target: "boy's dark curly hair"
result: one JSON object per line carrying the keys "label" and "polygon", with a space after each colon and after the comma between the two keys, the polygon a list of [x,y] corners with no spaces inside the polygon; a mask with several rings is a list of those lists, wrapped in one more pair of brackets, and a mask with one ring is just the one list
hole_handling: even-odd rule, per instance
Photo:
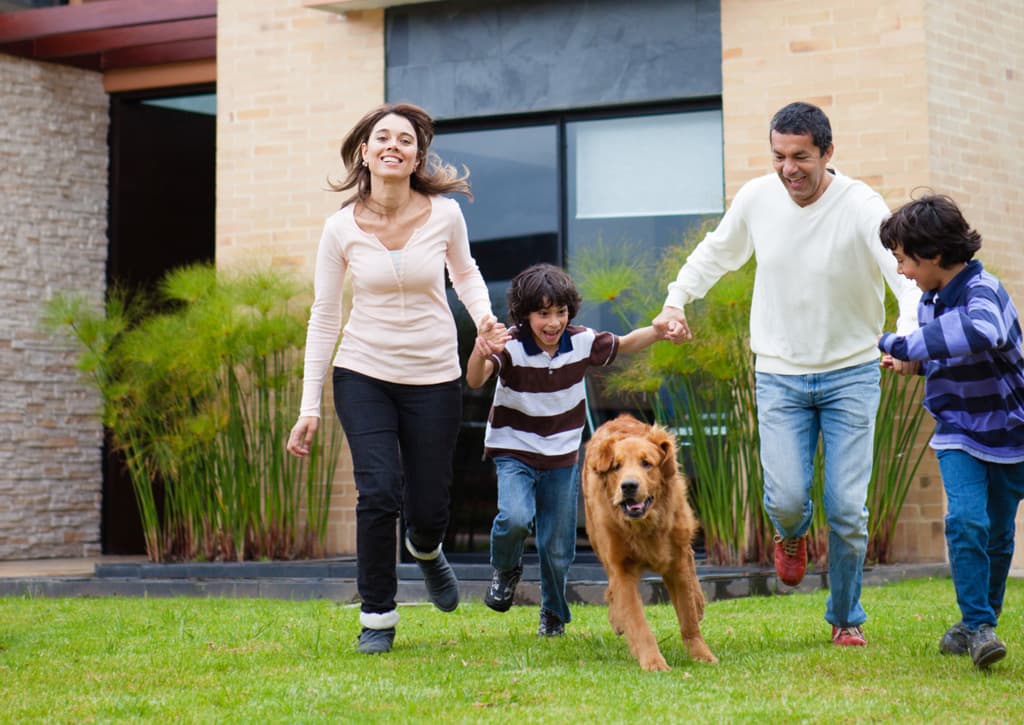
{"label": "boy's dark curly hair", "polygon": [[904,255],[916,260],[938,258],[941,268],[948,268],[957,264],[970,261],[981,247],[982,241],[980,234],[970,227],[957,205],[950,197],[938,194],[929,194],[908,203],[896,210],[881,225],[879,233],[882,244],[890,251],[900,247]]}
{"label": "boy's dark curly hair", "polygon": [[564,306],[568,308],[568,316],[570,320],[574,318],[580,307],[581,299],[572,279],[563,269],[550,264],[538,264],[530,267],[516,275],[511,281],[507,293],[508,312],[511,325],[528,325],[529,314],[550,306]]}

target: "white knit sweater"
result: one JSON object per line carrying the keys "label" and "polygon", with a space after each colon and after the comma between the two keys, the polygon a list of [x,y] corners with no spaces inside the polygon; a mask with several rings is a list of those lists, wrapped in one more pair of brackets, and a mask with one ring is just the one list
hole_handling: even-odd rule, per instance
{"label": "white knit sweater", "polygon": [[768,174],[744,184],[718,226],[699,243],[670,285],[665,305],[679,308],[703,296],[727,271],[736,270],[755,254],[756,268],[750,324],[750,343],[759,371],[780,374],[802,374],[835,370],[878,359],[876,343],[884,322],[884,280],[895,293],[900,305],[899,331],[916,329],[916,305],[921,293],[913,283],[897,273],[895,258],[879,241],[879,225],[890,213],[882,197],[862,182],[836,173],[821,197],[804,208],[793,202],[777,174]]}

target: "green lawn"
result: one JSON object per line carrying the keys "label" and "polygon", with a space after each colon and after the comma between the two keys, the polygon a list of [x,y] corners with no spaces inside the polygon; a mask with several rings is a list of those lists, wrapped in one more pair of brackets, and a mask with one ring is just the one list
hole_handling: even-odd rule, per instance
{"label": "green lawn", "polygon": [[403,606],[394,651],[386,656],[365,656],[355,653],[358,609],[325,601],[299,602],[241,599],[52,599],[0,598],[0,722],[500,722],[504,723],[739,722],[1019,722],[1024,716],[1024,580],[1011,580],[999,633],[1010,649],[1007,658],[984,673],[975,669],[968,658],[940,656],[936,643],[957,616],[951,581],[941,578],[865,588],[868,648],[832,647],[823,615],[826,592],[713,602],[708,606],[702,632],[721,663],[712,666],[687,660],[671,608],[661,605],[646,608],[672,672],[644,673],[629,656],[625,642],[611,633],[603,606],[576,606],[564,639],[542,640],[536,637],[537,609],[520,606],[501,616],[472,601],[449,615],[421,605]]}

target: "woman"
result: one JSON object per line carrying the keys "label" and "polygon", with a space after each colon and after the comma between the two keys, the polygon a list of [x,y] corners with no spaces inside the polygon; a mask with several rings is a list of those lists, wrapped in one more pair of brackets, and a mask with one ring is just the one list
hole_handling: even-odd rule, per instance
{"label": "woman", "polygon": [[[334,405],[351,450],[356,488],[358,587],[362,600],[359,651],[369,654],[391,651],[399,616],[396,607],[396,523],[402,511],[406,526],[405,545],[420,566],[431,602],[445,612],[458,606],[458,582],[440,547],[448,524],[452,458],[461,419],[461,392],[456,327],[445,293],[444,272],[446,266],[455,290],[483,335],[501,339],[505,327],[495,323],[486,286],[470,251],[465,222],[457,202],[440,194],[458,192],[472,197],[467,179],[428,150],[433,137],[433,120],[416,105],[383,105],[366,114],[345,137],[340,151],[348,173],[342,182],[330,185],[333,191],[357,190],[325,223],[316,260],[313,303],[307,333],[302,404],[287,445],[289,453],[305,458],[318,426],[323,380],[333,357]],[[342,288],[346,270],[351,274],[352,307],[337,354],[333,355],[341,325]]]}

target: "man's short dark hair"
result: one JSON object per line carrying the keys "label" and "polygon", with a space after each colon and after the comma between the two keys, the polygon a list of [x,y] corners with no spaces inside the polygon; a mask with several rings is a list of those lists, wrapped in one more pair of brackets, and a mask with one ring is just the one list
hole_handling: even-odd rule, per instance
{"label": "man's short dark hair", "polygon": [[883,246],[891,250],[901,248],[904,255],[916,260],[930,260],[938,258],[941,267],[948,268],[971,260],[982,245],[981,235],[969,226],[957,205],[949,196],[930,194],[908,203],[893,212],[881,225],[879,233]]}
{"label": "man's short dark hair", "polygon": [[568,308],[568,316],[570,320],[575,317],[581,303],[581,298],[570,276],[562,269],[550,264],[538,264],[530,267],[516,275],[511,281],[507,293],[507,299],[510,322],[514,325],[528,325],[530,313],[535,312],[550,306],[564,306]]}
{"label": "man's short dark hair", "polygon": [[803,102],[792,102],[776,112],[771,121],[770,130],[781,134],[792,135],[810,135],[814,144],[820,151],[823,156],[833,144],[831,126],[827,115],[818,107],[812,104]]}

